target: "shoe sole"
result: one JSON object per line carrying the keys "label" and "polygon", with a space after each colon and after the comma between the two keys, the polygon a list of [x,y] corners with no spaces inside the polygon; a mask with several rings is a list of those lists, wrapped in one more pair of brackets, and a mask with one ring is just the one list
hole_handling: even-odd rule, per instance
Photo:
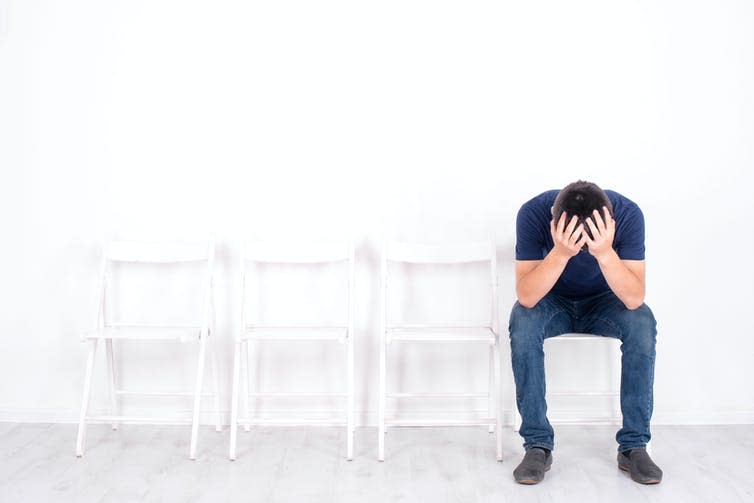
{"label": "shoe sole", "polygon": [[660,483],[661,480],[657,479],[641,480],[634,478],[633,474],[630,473],[630,468],[627,466],[619,464],[619,468],[620,470],[628,472],[630,475],[632,480],[636,482],[648,485]]}
{"label": "shoe sole", "polygon": [[[517,480],[517,482],[523,484],[528,485],[532,485],[536,484],[540,482],[540,480],[529,479],[526,479],[522,480]],[[551,467],[549,466],[545,468],[545,472],[549,471]]]}

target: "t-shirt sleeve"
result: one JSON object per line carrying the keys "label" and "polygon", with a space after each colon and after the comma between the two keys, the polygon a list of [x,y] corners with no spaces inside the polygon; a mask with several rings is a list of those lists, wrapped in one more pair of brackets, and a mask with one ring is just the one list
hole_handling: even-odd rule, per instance
{"label": "t-shirt sleeve", "polygon": [[531,208],[524,204],[518,212],[516,222],[516,237],[515,256],[516,260],[541,260],[544,258],[542,254],[545,247],[543,240],[541,225],[538,225],[536,217]]}
{"label": "t-shirt sleeve", "polygon": [[616,233],[620,231],[620,238],[616,245],[616,251],[619,257],[623,260],[645,260],[645,225],[643,213],[639,207],[635,205],[627,213],[624,220],[621,225],[622,229],[616,229]]}

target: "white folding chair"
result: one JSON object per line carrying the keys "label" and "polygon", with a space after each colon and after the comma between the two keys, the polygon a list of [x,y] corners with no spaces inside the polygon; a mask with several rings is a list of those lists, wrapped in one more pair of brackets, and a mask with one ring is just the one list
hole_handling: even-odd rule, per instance
{"label": "white folding chair", "polygon": [[[87,423],[111,422],[113,430],[117,430],[120,422],[153,423],[176,423],[175,417],[135,417],[119,415],[119,397],[127,395],[168,396],[193,396],[193,418],[185,423],[192,424],[189,457],[195,460],[201,399],[202,395],[213,395],[216,415],[216,430],[221,431],[222,418],[220,412],[217,366],[214,352],[210,343],[211,368],[214,388],[213,393],[202,393],[205,358],[209,336],[214,332],[212,282],[215,248],[213,238],[199,243],[161,243],[137,241],[109,241],[104,248],[100,269],[97,302],[96,329],[82,335],[82,341],[89,344],[77,438],[76,453],[79,457],[83,455]],[[117,294],[112,276],[112,268],[126,263],[156,266],[166,270],[169,264],[178,265],[189,263],[196,263],[201,284],[201,309],[196,319],[182,323],[170,323],[116,320],[109,308]],[[164,340],[198,342],[198,356],[194,388],[191,392],[154,391],[118,389],[114,365],[113,340]],[[98,341],[104,341],[106,348],[107,374],[107,385],[110,398],[108,415],[89,415],[89,406]]]}
{"label": "white folding chair", "polygon": [[[502,461],[502,448],[500,383],[501,375],[499,351],[499,338],[497,308],[497,275],[495,246],[491,241],[448,244],[426,244],[386,241],[383,246],[381,266],[380,368],[378,438],[378,460],[384,461],[385,437],[388,426],[450,426],[487,425],[491,434],[494,430],[496,438],[496,459]],[[481,326],[449,326],[426,324],[393,324],[389,322],[387,308],[389,277],[389,262],[420,264],[457,264],[477,262],[489,262],[491,299],[489,323]],[[488,390],[484,392],[452,393],[387,393],[387,349],[389,344],[400,342],[449,342],[486,343],[489,347],[489,381]],[[487,397],[488,403],[488,417],[475,419],[455,420],[412,420],[386,417],[386,398],[405,398],[409,397],[448,397],[471,398]]]}
{"label": "white folding chair", "polygon": [[[346,426],[347,448],[347,460],[353,459],[354,411],[354,306],[353,298],[354,284],[354,248],[352,242],[296,243],[247,243],[241,258],[242,309],[241,323],[235,341],[229,458],[236,459],[237,430],[240,423],[247,432],[252,425],[290,426],[295,425]],[[346,282],[345,323],[335,325],[318,323],[304,324],[256,324],[248,322],[252,316],[247,305],[248,288],[255,283],[251,277],[255,269],[263,265],[272,263],[305,265],[310,264],[343,263],[347,268],[342,277]],[[283,341],[294,342],[311,341],[334,342],[344,345],[346,391],[286,392],[259,391],[251,385],[249,347],[249,342],[279,342]],[[248,399],[253,397],[345,397],[345,420],[334,418],[292,417],[274,418],[252,417]],[[243,417],[239,419],[239,394],[243,395]],[[240,374],[243,370],[243,389],[240,381]]]}
{"label": "white folding chair", "polygon": [[[545,339],[545,343],[566,344],[585,344],[589,346],[600,345],[607,351],[608,364],[613,368],[613,372],[617,374],[617,382],[620,383],[620,363],[621,359],[620,346],[620,340],[616,338],[584,333],[569,333]],[[581,417],[568,420],[562,418],[556,422],[562,424],[609,424],[620,425],[622,421],[620,410],[620,390],[600,391],[552,391],[548,388],[547,392],[548,402],[550,397],[574,396],[591,397],[612,397],[612,409],[608,417]],[[517,432],[522,422],[517,407],[515,392],[513,398],[513,429]],[[651,454],[651,441],[647,446],[647,451]],[[618,362],[617,369],[613,366],[614,361]]]}

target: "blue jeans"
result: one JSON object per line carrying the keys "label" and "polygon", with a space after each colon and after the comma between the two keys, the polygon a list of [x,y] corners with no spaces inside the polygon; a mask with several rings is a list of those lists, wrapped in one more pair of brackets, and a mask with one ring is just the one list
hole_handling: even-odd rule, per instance
{"label": "blue jeans", "polygon": [[519,433],[523,437],[525,450],[537,446],[552,450],[554,446],[554,433],[546,415],[544,352],[544,339],[568,333],[585,333],[617,338],[622,341],[620,404],[623,418],[622,428],[616,434],[619,452],[646,446],[650,439],[650,420],[653,408],[653,389],[656,336],[656,321],[650,308],[644,303],[637,310],[629,310],[611,290],[588,298],[573,300],[549,293],[534,308],[525,308],[517,301],[512,310],[509,324],[512,364],[516,388],[516,402],[522,421]]}

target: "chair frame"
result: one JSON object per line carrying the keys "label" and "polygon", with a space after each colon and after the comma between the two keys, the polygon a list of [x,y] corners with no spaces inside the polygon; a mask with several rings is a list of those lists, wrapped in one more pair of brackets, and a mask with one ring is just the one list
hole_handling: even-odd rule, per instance
{"label": "chair frame", "polygon": [[[201,400],[202,396],[213,396],[216,416],[215,431],[222,431],[222,419],[220,408],[218,372],[216,357],[211,342],[209,347],[213,385],[213,393],[202,393],[204,369],[209,337],[214,331],[213,273],[215,249],[214,237],[199,244],[175,243],[163,243],[115,240],[105,244],[99,268],[95,330],[82,334],[81,340],[89,346],[86,364],[76,445],[76,456],[81,457],[84,451],[87,423],[111,423],[112,430],[118,430],[120,422],[174,424],[183,422],[171,417],[134,417],[120,414],[118,397],[128,395],[157,396],[193,396],[192,420],[184,422],[191,424],[189,459],[196,460],[196,453]],[[107,269],[111,263],[125,262],[151,264],[169,264],[206,261],[207,265],[203,280],[202,305],[200,324],[182,324],[109,322],[107,314],[108,285],[111,279]],[[115,340],[154,340],[197,341],[199,346],[194,390],[185,392],[133,390],[118,389],[114,362],[113,342]],[[109,415],[88,415],[91,394],[92,378],[99,341],[104,341],[106,347],[107,381],[109,396]]]}
{"label": "chair frame", "polygon": [[[378,427],[378,461],[385,461],[385,436],[388,427],[407,426],[455,426],[488,425],[488,431],[496,435],[496,459],[502,462],[501,391],[501,373],[498,310],[498,286],[496,249],[492,241],[446,244],[433,244],[385,241],[382,249],[381,266],[380,361]],[[388,283],[388,262],[424,264],[455,264],[477,262],[490,262],[490,281],[491,291],[490,324],[482,326],[447,326],[427,324],[409,324],[397,325],[389,324],[387,313]],[[407,341],[422,342],[486,342],[489,346],[489,383],[487,392],[477,393],[387,393],[387,350],[390,343]],[[386,398],[457,397],[484,397],[488,398],[488,418],[457,420],[433,420],[387,419],[386,414]],[[467,335],[475,330],[477,335]]]}
{"label": "chair frame", "polygon": [[[620,344],[620,340],[616,338],[596,334],[580,333],[567,333],[545,339],[545,342],[552,341],[559,341],[558,343],[566,344],[572,341],[587,341],[610,344],[612,350]],[[620,410],[620,390],[615,391],[575,391],[547,392],[547,397],[574,396],[590,396],[597,397],[601,396],[612,397],[618,404],[617,410]],[[605,419],[591,419],[587,418],[583,419],[563,420],[557,421],[557,423],[564,424],[621,424],[622,420],[620,413]],[[516,400],[516,395],[514,390],[512,411],[514,432],[518,432],[521,424],[521,421]],[[652,453],[651,442],[646,445],[647,452]],[[617,408],[613,406],[614,411]]]}
{"label": "chair frame", "polygon": [[[279,426],[305,425],[322,426],[345,426],[347,441],[346,459],[353,460],[353,440],[355,428],[354,405],[354,298],[355,254],[353,241],[324,243],[310,242],[269,243],[249,243],[245,245],[240,262],[241,280],[241,321],[235,340],[233,367],[233,383],[229,455],[230,461],[237,458],[237,431],[240,423],[248,433],[252,425]],[[345,262],[347,266],[347,286],[346,325],[309,324],[277,325],[253,325],[248,323],[246,303],[247,287],[250,275],[247,266],[250,261],[256,264],[275,263],[296,264],[300,265]],[[260,392],[251,384],[249,341],[257,342],[300,341],[323,341],[337,342],[345,345],[346,392],[317,391],[313,392]],[[346,420],[326,418],[252,418],[249,403],[250,396],[261,397],[314,397],[335,396],[346,398]],[[239,418],[239,393],[243,394],[243,418]],[[241,390],[241,379],[244,384]]]}

